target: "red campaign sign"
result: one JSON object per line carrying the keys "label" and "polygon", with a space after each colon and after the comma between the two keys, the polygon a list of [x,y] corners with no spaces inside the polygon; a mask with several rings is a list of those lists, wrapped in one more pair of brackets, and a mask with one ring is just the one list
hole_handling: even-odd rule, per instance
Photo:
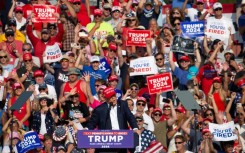
{"label": "red campaign sign", "polygon": [[57,10],[56,6],[48,5],[42,5],[37,4],[33,5],[33,11],[34,15],[33,22],[57,22],[57,19],[54,15],[56,12],[57,14]]}
{"label": "red campaign sign", "polygon": [[173,89],[172,76],[170,72],[168,72],[166,73],[158,74],[150,76],[147,76],[147,80],[148,88],[150,94],[154,94],[162,92],[172,91]]}
{"label": "red campaign sign", "polygon": [[150,30],[128,30],[127,37],[126,46],[130,46],[134,45],[135,46],[146,47],[146,38],[150,38],[151,37],[150,34]]}

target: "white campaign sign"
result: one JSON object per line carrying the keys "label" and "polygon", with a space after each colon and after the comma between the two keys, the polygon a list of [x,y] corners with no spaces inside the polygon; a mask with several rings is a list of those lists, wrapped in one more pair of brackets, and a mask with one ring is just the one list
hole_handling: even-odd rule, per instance
{"label": "white campaign sign", "polygon": [[209,129],[210,131],[213,135],[213,140],[216,141],[226,141],[235,140],[237,139],[237,135],[233,132],[235,128],[234,123],[233,121],[230,122],[222,124],[219,124],[209,123]]}
{"label": "white campaign sign", "polygon": [[130,76],[142,75],[157,74],[158,72],[158,71],[157,67],[155,63],[155,59],[154,56],[147,56],[149,57],[144,57],[138,58],[134,60],[131,60],[130,63],[130,68],[133,68],[134,70],[134,72],[132,72],[131,71]]}
{"label": "white campaign sign", "polygon": [[219,39],[225,43],[225,48],[226,48],[228,44],[228,40],[230,35],[230,31],[228,30],[232,27],[227,27],[232,24],[228,24],[229,20],[222,19],[208,18],[207,21],[205,34],[206,34],[209,39],[211,36],[211,40]]}
{"label": "white campaign sign", "polygon": [[55,45],[50,46],[46,46],[46,49],[44,53],[45,55],[43,58],[43,63],[51,63],[56,62],[61,60],[63,56],[62,55],[61,51],[57,43],[53,44]]}

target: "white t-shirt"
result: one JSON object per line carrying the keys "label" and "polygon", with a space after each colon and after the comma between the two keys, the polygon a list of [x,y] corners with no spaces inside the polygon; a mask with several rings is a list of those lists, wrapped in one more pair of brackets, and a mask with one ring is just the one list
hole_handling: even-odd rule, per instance
{"label": "white t-shirt", "polygon": [[[194,8],[189,8],[187,9],[188,11],[187,16],[191,18],[189,19],[192,21],[198,21],[198,10]],[[206,9],[205,9],[200,13],[204,14],[206,11]],[[206,18],[210,15],[206,15],[206,17],[204,18]]]}
{"label": "white t-shirt", "polygon": [[46,124],[45,125],[46,114],[41,113],[41,126],[39,134],[45,135],[43,134],[47,133]]}
{"label": "white t-shirt", "polygon": [[23,16],[22,18],[22,21],[20,22],[19,23],[16,17],[13,18],[16,20],[16,25],[17,23],[16,29],[19,30],[24,24],[25,26],[26,20]]}

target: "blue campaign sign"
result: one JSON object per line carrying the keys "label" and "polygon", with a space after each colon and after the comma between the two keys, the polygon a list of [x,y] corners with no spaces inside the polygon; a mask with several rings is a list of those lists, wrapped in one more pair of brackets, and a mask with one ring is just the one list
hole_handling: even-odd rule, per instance
{"label": "blue campaign sign", "polygon": [[193,38],[197,37],[204,36],[204,28],[205,22],[203,21],[197,21],[195,22],[181,22],[181,27],[183,36],[186,37]]}
{"label": "blue campaign sign", "polygon": [[42,148],[42,145],[40,140],[36,132],[32,131],[31,132],[27,132],[24,136],[24,139],[23,140],[18,142],[16,146],[17,146],[18,153],[25,153],[30,150],[38,148]]}
{"label": "blue campaign sign", "polygon": [[78,148],[133,148],[134,146],[134,134],[132,130],[79,130],[78,133]]}
{"label": "blue campaign sign", "polygon": [[108,75],[111,73],[111,69],[109,64],[108,63],[105,58],[101,58],[103,59],[100,59],[100,62],[99,69],[102,70]]}

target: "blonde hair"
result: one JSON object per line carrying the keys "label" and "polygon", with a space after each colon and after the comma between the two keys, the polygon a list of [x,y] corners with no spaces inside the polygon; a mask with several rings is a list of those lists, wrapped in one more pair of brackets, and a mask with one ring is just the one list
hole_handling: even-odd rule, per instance
{"label": "blonde hair", "polygon": [[[224,90],[221,83],[220,82],[221,86],[219,90],[218,88],[218,92],[220,97],[223,103],[224,102],[226,101],[226,95],[223,94]],[[214,87],[213,83],[210,89],[209,94],[212,94],[213,95],[215,91]]]}
{"label": "blonde hair", "polygon": [[5,54],[7,56],[6,60],[7,64],[10,60],[10,57],[8,53],[6,51],[2,50],[0,50],[0,54]]}

